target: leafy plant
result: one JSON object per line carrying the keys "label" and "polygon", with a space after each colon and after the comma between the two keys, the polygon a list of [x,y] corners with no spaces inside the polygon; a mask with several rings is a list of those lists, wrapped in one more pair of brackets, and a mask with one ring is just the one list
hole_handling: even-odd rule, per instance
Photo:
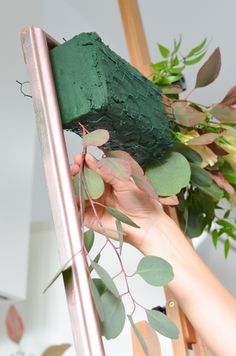
{"label": "leafy plant", "polygon": [[[199,70],[196,77],[195,86],[184,99],[180,98],[181,88],[176,91],[176,83],[186,66],[197,63],[204,57],[207,47],[207,39],[205,39],[185,56],[179,55],[181,43],[181,37],[178,41],[174,41],[174,47],[172,51],[163,46],[158,44],[161,55],[165,60],[152,65],[154,70],[152,78],[153,82],[159,86],[163,93],[163,97],[170,122],[170,126],[174,141],[172,149],[172,154],[178,152],[185,157],[187,164],[183,165],[179,164],[177,169],[171,163],[171,154],[159,166],[154,164],[147,168],[146,173],[153,182],[156,189],[160,194],[165,196],[177,194],[179,202],[177,209],[183,231],[190,237],[197,237],[206,229],[212,232],[213,243],[216,247],[219,238],[224,236],[224,253],[227,258],[230,247],[230,240],[235,240],[235,227],[229,220],[229,214],[225,215],[224,219],[218,219],[217,212],[220,207],[220,203],[223,198],[227,200],[231,207],[229,212],[236,203],[236,140],[235,136],[236,114],[236,86],[232,87],[225,95],[221,102],[207,106],[192,101],[188,98],[196,89],[204,87],[210,84],[218,77],[221,67],[221,56],[219,48],[216,48],[208,59]],[[180,62],[181,66],[173,73],[173,68]],[[183,179],[183,187],[177,185],[179,179]],[[190,179],[184,180],[190,169]],[[177,75],[172,81],[170,77],[172,73]],[[163,181],[166,190],[161,189]],[[168,82],[168,88],[164,86]]]}

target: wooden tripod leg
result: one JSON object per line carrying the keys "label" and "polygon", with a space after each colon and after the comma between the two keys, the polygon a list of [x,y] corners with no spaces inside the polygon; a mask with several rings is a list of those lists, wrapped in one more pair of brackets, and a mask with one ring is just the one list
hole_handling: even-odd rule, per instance
{"label": "wooden tripod leg", "polygon": [[[160,343],[158,337],[156,333],[149,325],[145,320],[142,321],[135,324],[136,328],[138,329],[145,341],[148,349],[149,355],[150,356],[161,356],[161,352]],[[133,351],[133,355],[138,356],[145,356],[145,354],[139,341],[135,333],[131,327],[131,332]]]}
{"label": "wooden tripod leg", "polygon": [[[148,77],[152,72],[150,65],[151,62],[146,40],[142,22],[140,14],[137,0],[118,0],[126,38],[131,64],[146,76]],[[179,339],[173,341],[174,356],[188,356],[188,348],[193,348],[196,356],[206,356],[207,352],[205,347],[199,337],[197,337],[193,328],[178,305],[174,297],[171,293],[166,287],[165,291],[167,298],[167,310],[168,314],[177,325],[180,331],[180,335]],[[174,219],[178,225],[177,215],[175,209],[168,208],[167,214]],[[135,353],[134,353],[135,356],[140,355]]]}

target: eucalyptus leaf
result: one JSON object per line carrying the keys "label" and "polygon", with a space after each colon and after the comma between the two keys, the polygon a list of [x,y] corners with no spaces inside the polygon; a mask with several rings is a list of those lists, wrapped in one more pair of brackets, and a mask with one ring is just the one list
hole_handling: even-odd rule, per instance
{"label": "eucalyptus leaf", "polygon": [[201,235],[204,229],[205,225],[205,221],[204,217],[200,208],[194,205],[190,205],[188,208],[188,220],[186,228],[186,233],[189,238],[193,238],[197,237]]}
{"label": "eucalyptus leaf", "polygon": [[201,164],[202,162],[202,158],[199,153],[192,149],[186,145],[180,142],[174,142],[172,147],[171,150],[175,152],[178,152],[185,156],[188,160],[196,164]]}
{"label": "eucalyptus leaf", "polygon": [[206,119],[206,114],[202,112],[197,110],[186,102],[179,101],[172,103],[172,107],[177,124],[178,123],[182,125],[187,127],[191,127],[196,125],[202,122]]}
{"label": "eucalyptus leaf", "polygon": [[135,184],[136,184],[138,188],[150,197],[157,200],[158,196],[149,178],[145,176],[132,176],[133,179]]}
{"label": "eucalyptus leaf", "polygon": [[161,312],[154,310],[149,310],[145,309],[145,310],[149,324],[150,322],[151,327],[157,331],[161,334],[169,338],[173,339],[177,339],[179,335],[179,331],[175,324],[165,315]]}
{"label": "eucalyptus leaf", "polygon": [[101,146],[106,143],[109,139],[109,133],[107,130],[101,129],[97,129],[85,135],[82,140],[82,144],[86,147],[91,145],[92,146]]}
{"label": "eucalyptus leaf", "polygon": [[210,187],[211,183],[212,185],[212,180],[210,176],[207,172],[207,171],[202,168],[199,166],[193,163],[190,163],[191,171],[191,181],[195,184],[202,187]]}
{"label": "eucalyptus leaf", "polygon": [[123,242],[123,230],[122,225],[120,221],[116,219],[116,226],[119,239],[119,242],[120,246],[119,244],[120,256],[122,252]]}
{"label": "eucalyptus leaf", "polygon": [[132,318],[132,315],[127,315],[128,318],[130,322],[134,332],[137,337],[140,344],[145,354],[145,356],[149,356],[148,348],[142,335],[138,329],[135,325]]}
{"label": "eucalyptus leaf", "polygon": [[106,291],[107,291],[107,287],[106,286],[100,278],[92,278],[93,283],[95,284],[98,292],[100,296]]}
{"label": "eucalyptus leaf", "polygon": [[106,153],[107,157],[119,158],[123,160],[127,160],[129,162],[131,169],[131,174],[134,175],[143,176],[144,174],[142,167],[141,167],[137,161],[132,158],[132,157],[128,152],[120,150],[116,150],[112,151],[109,151]]}
{"label": "eucalyptus leaf", "polygon": [[235,122],[236,120],[236,108],[223,104],[216,104],[209,112],[217,119],[224,122]]}
{"label": "eucalyptus leaf", "polygon": [[100,172],[107,175],[112,176],[119,179],[124,179],[128,180],[130,178],[131,174],[131,168],[130,163],[126,160],[114,157],[106,157],[101,159],[98,163],[98,168]]}
{"label": "eucalyptus leaf", "polygon": [[233,86],[227,93],[223,99],[221,103],[225,104],[226,105],[235,105],[236,103],[236,86]]}
{"label": "eucalyptus leaf", "polygon": [[134,222],[127,216],[121,212],[115,209],[116,208],[109,207],[105,207],[106,210],[114,217],[118,220],[126,224],[136,228],[140,228],[140,226],[139,226]]}
{"label": "eucalyptus leaf", "polygon": [[55,275],[51,280],[43,291],[43,294],[49,289],[62,273],[64,271],[65,271],[70,261],[68,261],[61,267],[60,267],[58,271]]}
{"label": "eucalyptus leaf", "polygon": [[[101,255],[99,252],[95,257],[93,261],[96,263],[98,263],[100,259]],[[90,274],[93,270],[94,269],[92,265],[91,266],[90,264],[89,269]]]}
{"label": "eucalyptus leaf", "polygon": [[165,162],[161,164],[155,163],[150,164],[146,166],[145,173],[151,181],[158,194],[162,196],[171,196],[176,194],[180,192],[180,190],[188,185],[190,180],[191,172],[189,163],[185,157],[181,154],[177,152],[171,152],[168,156]]}
{"label": "eucalyptus leaf", "polygon": [[125,309],[123,303],[121,299],[114,296],[114,294],[113,294],[108,291],[106,291],[101,297],[101,301],[103,306],[104,314],[104,320],[101,324],[102,330],[103,335],[109,340],[115,338],[120,334],[123,329],[125,322],[125,316],[126,318]]}
{"label": "eucalyptus leaf", "polygon": [[97,262],[92,261],[91,264],[91,265],[97,273],[100,278],[101,278],[103,282],[106,286],[109,291],[116,297],[119,298],[119,293],[116,286],[113,281],[112,279],[106,270],[101,266],[96,263]]}
{"label": "eucalyptus leaf", "polygon": [[136,273],[139,275],[148,283],[155,286],[162,286],[168,283],[172,280],[174,276],[173,272],[172,267],[167,261],[159,257],[155,256],[146,256],[141,259],[138,265]]}
{"label": "eucalyptus leaf", "polygon": [[73,186],[74,192],[76,196],[79,196],[79,185],[78,178],[78,174],[75,176],[73,176]]}
{"label": "eucalyptus leaf", "polygon": [[92,278],[91,280],[91,286],[92,292],[94,299],[94,300],[99,317],[101,322],[105,321],[104,320],[104,312],[103,303],[102,305],[100,294],[95,283],[94,282]]}
{"label": "eucalyptus leaf", "polygon": [[97,199],[101,197],[103,195],[104,191],[104,184],[103,180],[99,174],[93,170],[85,166],[84,169],[84,175],[86,187],[88,191],[88,192],[92,199]]}
{"label": "eucalyptus leaf", "polygon": [[203,134],[188,141],[188,144],[191,145],[207,145],[212,143],[222,134],[212,133],[205,133],[207,134]]}
{"label": "eucalyptus leaf", "polygon": [[211,185],[208,187],[198,186],[198,188],[206,194],[210,196],[213,200],[217,202],[218,201],[223,198],[224,194],[224,191],[220,188],[218,187],[216,183],[212,181]]}
{"label": "eucalyptus leaf", "polygon": [[203,65],[198,72],[195,87],[196,88],[204,87],[212,83],[218,76],[220,71],[221,65],[221,56],[219,48],[216,48],[215,50],[205,63]]}
{"label": "eucalyptus leaf", "polygon": [[84,243],[87,251],[88,253],[91,249],[93,245],[94,241],[94,231],[90,229],[88,230],[84,233]]}

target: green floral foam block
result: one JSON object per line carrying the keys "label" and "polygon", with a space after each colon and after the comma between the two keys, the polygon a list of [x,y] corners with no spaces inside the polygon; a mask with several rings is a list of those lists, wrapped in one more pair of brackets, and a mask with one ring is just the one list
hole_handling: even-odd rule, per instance
{"label": "green floral foam block", "polygon": [[81,136],[80,121],[89,132],[99,128],[107,129],[110,134],[110,140],[106,145],[107,150],[121,149],[129,152],[141,164],[153,160],[160,159],[173,142],[169,133],[168,120],[166,116],[160,92],[158,88],[133,67],[104,44],[96,33],[82,33],[50,51],[50,56],[64,129],[71,130]]}

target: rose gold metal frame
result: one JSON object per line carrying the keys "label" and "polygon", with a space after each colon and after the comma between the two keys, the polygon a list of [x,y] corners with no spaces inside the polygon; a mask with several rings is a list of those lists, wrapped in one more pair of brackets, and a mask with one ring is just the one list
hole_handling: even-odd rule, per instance
{"label": "rose gold metal frame", "polygon": [[72,271],[72,277],[70,282],[65,285],[70,314],[76,354],[80,356],[105,356],[98,319],[91,293],[87,263],[86,258],[82,250],[78,212],[73,192],[68,159],[59,110],[54,82],[50,62],[49,53],[49,49],[59,45],[56,41],[39,28],[28,27],[21,30],[21,38],[25,61],[28,68],[30,79],[35,113],[41,144],[42,153],[55,227],[61,265],[63,265],[74,255],[71,263]]}

